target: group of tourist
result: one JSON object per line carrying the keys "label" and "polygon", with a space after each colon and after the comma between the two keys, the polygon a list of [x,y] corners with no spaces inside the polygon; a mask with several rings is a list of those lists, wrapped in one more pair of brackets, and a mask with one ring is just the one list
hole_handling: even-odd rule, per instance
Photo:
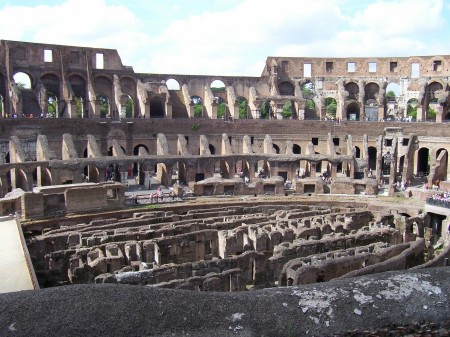
{"label": "group of tourist", "polygon": [[427,199],[427,203],[430,204],[437,206],[443,207],[450,208],[450,194],[447,190],[443,191],[445,192],[437,193],[428,198]]}

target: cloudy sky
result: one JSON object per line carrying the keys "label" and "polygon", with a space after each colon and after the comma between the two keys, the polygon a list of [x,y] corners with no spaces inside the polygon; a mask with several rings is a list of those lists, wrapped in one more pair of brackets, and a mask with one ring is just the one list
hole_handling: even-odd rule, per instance
{"label": "cloudy sky", "polygon": [[186,74],[260,76],[267,56],[339,57],[354,56],[401,56],[450,54],[450,0],[219,0],[101,0],[0,0],[0,39],[117,49],[125,65],[133,66],[135,72],[152,73],[173,73]]}

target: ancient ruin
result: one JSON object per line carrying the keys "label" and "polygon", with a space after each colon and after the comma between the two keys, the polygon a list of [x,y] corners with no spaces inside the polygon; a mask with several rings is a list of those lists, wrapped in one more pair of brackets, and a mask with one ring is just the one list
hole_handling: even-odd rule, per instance
{"label": "ancient ruin", "polygon": [[[260,77],[239,77],[135,73],[131,67],[123,65],[116,50],[40,44],[3,40],[0,44],[0,128],[0,215],[15,214],[20,220],[39,287],[80,284],[125,284],[199,291],[232,292],[324,282],[390,271],[439,267],[448,263],[450,226],[447,198],[436,197],[438,191],[450,190],[448,158],[450,132],[446,123],[450,120],[448,93],[450,56],[395,58],[293,58],[269,57]],[[14,78],[17,73],[27,73],[31,86],[25,87]]]}

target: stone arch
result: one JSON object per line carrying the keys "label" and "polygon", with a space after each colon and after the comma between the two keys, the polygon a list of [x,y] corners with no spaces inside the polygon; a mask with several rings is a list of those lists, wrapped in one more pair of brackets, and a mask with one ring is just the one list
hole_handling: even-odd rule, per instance
{"label": "stone arch", "polygon": [[413,120],[417,119],[417,108],[419,104],[419,102],[417,98],[412,98],[407,101],[407,113],[406,111],[407,116],[410,116]]}
{"label": "stone arch", "polygon": [[345,90],[348,92],[347,100],[358,100],[359,98],[359,87],[357,83],[353,82],[349,82],[344,85]]}
{"label": "stone arch", "polygon": [[239,119],[248,119],[249,115],[248,110],[249,108],[248,101],[245,97],[239,96],[236,98],[238,106],[239,112]]}
{"label": "stone arch", "polygon": [[370,82],[366,84],[364,90],[365,94],[364,101],[366,103],[366,105],[368,100],[377,100],[378,98],[380,87],[377,83],[373,82]]}
{"label": "stone arch", "polygon": [[241,159],[235,162],[235,168],[236,172],[235,172],[238,176],[242,178],[245,176],[250,178],[250,166],[249,162]]}
{"label": "stone arch", "polygon": [[34,78],[28,73],[23,71],[19,71],[15,73],[14,73],[13,77],[14,81],[17,85],[21,83],[22,84],[24,89],[30,89],[34,87]]}
{"label": "stone arch", "polygon": [[353,101],[352,101],[348,103],[346,110],[347,114],[346,116],[348,121],[359,121],[360,117],[360,107],[359,102]]}
{"label": "stone arch", "polygon": [[40,80],[46,89],[54,94],[55,94],[58,99],[60,98],[60,78],[56,74],[50,73],[44,73],[40,78]]}
{"label": "stone arch", "polygon": [[110,118],[111,116],[111,107],[110,100],[108,96],[102,93],[98,93],[100,94],[97,94],[97,100],[99,104],[100,111],[99,112],[99,117],[102,118]]}
{"label": "stone arch", "polygon": [[209,148],[211,155],[215,155],[216,154],[216,150],[214,146],[211,144],[209,144]]}
{"label": "stone arch", "polygon": [[359,147],[358,146],[354,146],[355,150],[355,158],[361,158],[361,152]]}
{"label": "stone arch", "polygon": [[287,81],[283,81],[278,84],[278,88],[280,95],[285,96],[294,96],[295,94],[295,88],[293,84],[291,82]]}
{"label": "stone arch", "polygon": [[301,154],[301,146],[295,143],[293,145],[293,154]]}
{"label": "stone arch", "polygon": [[165,116],[165,107],[163,102],[162,97],[158,96],[159,95],[154,95],[150,100],[150,118],[164,118]]}
{"label": "stone arch", "polygon": [[215,176],[219,176],[226,179],[231,178],[233,177],[230,174],[230,167],[231,167],[230,163],[225,160],[221,159],[217,161],[215,161],[214,166],[214,172]]}
{"label": "stone arch", "polygon": [[166,81],[166,85],[168,89],[169,90],[173,90],[177,91],[181,89],[181,87],[179,83],[176,79],[171,78]]}
{"label": "stone arch", "polygon": [[428,148],[424,147],[423,147],[418,150],[417,159],[417,166],[416,164],[417,170],[417,174],[420,176],[429,174],[430,170],[429,153],[430,153]]}
{"label": "stone arch", "polygon": [[276,154],[280,154],[280,148],[277,144],[273,144],[273,148],[275,149],[276,153]]}
{"label": "stone arch", "polygon": [[204,110],[202,98],[196,95],[193,95],[192,97],[191,95],[191,99],[194,104],[194,117],[203,117]]}
{"label": "stone arch", "polygon": [[337,102],[335,98],[331,97],[326,97],[324,101],[325,105],[326,117],[330,119],[335,119],[336,117],[337,106]]}
{"label": "stone arch", "polygon": [[261,111],[260,118],[263,119],[269,119],[272,114],[271,107],[271,100],[264,100],[261,105]]}
{"label": "stone arch", "polygon": [[266,178],[271,176],[271,169],[270,164],[268,161],[264,160],[259,160],[256,164],[256,168],[257,174],[259,178]]}
{"label": "stone arch", "polygon": [[46,117],[50,117],[54,118],[59,117],[59,103],[58,98],[53,92],[47,91],[46,96],[46,107],[47,105]]}

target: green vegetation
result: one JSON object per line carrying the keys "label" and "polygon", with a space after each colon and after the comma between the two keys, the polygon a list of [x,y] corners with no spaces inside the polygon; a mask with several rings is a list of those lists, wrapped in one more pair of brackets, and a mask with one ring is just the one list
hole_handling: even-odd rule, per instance
{"label": "green vegetation", "polygon": [[201,103],[197,103],[196,105],[195,103],[194,110],[194,116],[197,117],[203,117],[203,107]]}
{"label": "green vegetation", "polygon": [[198,123],[194,123],[192,124],[192,128],[194,131],[198,131],[200,127],[200,124]]}
{"label": "green vegetation", "polygon": [[436,110],[435,110],[431,107],[429,105],[427,112],[427,118],[430,119],[436,118]]}
{"label": "green vegetation", "polygon": [[48,98],[48,112],[51,116],[51,117],[55,118],[57,113],[57,101],[55,96],[53,95],[49,95]]}
{"label": "green vegetation", "polygon": [[286,119],[291,118],[292,114],[292,102],[287,100],[283,106],[282,116]]}
{"label": "green vegetation", "polygon": [[217,118],[223,118],[225,116],[226,112],[226,104],[224,103],[220,103],[217,107]]}
{"label": "green vegetation", "polygon": [[395,98],[396,96],[395,92],[391,90],[386,93],[386,97],[391,98]]}
{"label": "green vegetation", "polygon": [[131,98],[128,98],[127,103],[126,101],[125,112],[126,118],[132,118],[133,116],[133,102]]}
{"label": "green vegetation", "polygon": [[412,99],[408,101],[407,106],[407,115],[412,117],[415,119],[417,119],[417,109],[418,103],[417,99]]}
{"label": "green vegetation", "polygon": [[19,90],[21,90],[25,89],[25,84],[21,82],[17,82],[16,85]]}
{"label": "green vegetation", "polygon": [[325,99],[326,114],[330,117],[336,118],[337,104],[337,103],[335,99],[330,97]]}
{"label": "green vegetation", "polygon": [[264,101],[261,106],[261,118],[264,119],[265,119],[269,118],[270,112],[270,102],[268,101]]}
{"label": "green vegetation", "polygon": [[100,117],[103,118],[107,117],[109,114],[109,101],[107,97],[103,95],[97,95],[97,99],[100,103]]}
{"label": "green vegetation", "polygon": [[77,118],[82,118],[83,116],[83,101],[81,97],[76,97],[74,98],[76,105],[76,114]]}
{"label": "green vegetation", "polygon": [[211,91],[214,93],[221,93],[225,92],[225,87],[211,87]]}
{"label": "green vegetation", "polygon": [[242,97],[238,97],[237,99],[238,103],[239,113],[239,118],[242,119],[247,119],[248,117],[248,103],[246,99]]}
{"label": "green vegetation", "polygon": [[313,100],[311,99],[306,99],[305,104],[305,109],[310,110],[314,110],[315,108],[315,104]]}
{"label": "green vegetation", "polygon": [[310,82],[306,82],[308,83],[304,83],[301,87],[301,90],[304,98],[310,98],[314,96],[314,88],[312,83]]}

